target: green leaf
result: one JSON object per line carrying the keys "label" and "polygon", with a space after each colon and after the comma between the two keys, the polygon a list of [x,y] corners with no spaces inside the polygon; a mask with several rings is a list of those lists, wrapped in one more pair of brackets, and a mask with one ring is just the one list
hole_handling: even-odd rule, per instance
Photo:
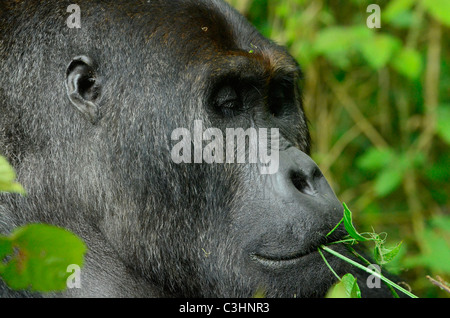
{"label": "green leaf", "polygon": [[382,19],[394,26],[404,27],[408,27],[412,25],[416,20],[414,15],[411,9],[414,4],[417,0],[392,0],[394,1],[389,1],[387,5],[382,14]]}
{"label": "green leaf", "polygon": [[316,39],[313,44],[313,49],[316,54],[323,54],[332,63],[341,68],[347,68],[350,64],[350,56],[351,52],[355,51],[362,41],[365,41],[373,36],[373,34],[367,27],[357,26],[351,27],[332,27],[326,28],[319,32]]}
{"label": "green leaf", "polygon": [[6,237],[0,237],[0,264],[1,264],[4,258],[8,255],[12,253],[12,244],[10,239]]}
{"label": "green leaf", "polygon": [[322,30],[318,34],[316,39],[314,43],[314,47],[315,51],[319,53],[326,54],[334,53],[338,51],[346,51],[350,49],[352,42],[348,36],[349,30],[348,28],[340,27],[331,27]]}
{"label": "green leaf", "polygon": [[432,271],[440,272],[446,274],[450,274],[450,234],[449,230],[450,226],[450,215],[443,215],[432,218],[431,221],[419,235],[420,241],[424,251],[420,254],[415,256],[408,256],[403,262],[405,266],[412,268],[412,267],[423,266]]}
{"label": "green leaf", "polygon": [[400,251],[401,250],[402,242],[400,242],[395,246],[391,248],[387,248],[382,244],[377,244],[374,251],[374,255],[376,262],[380,265],[382,265],[390,263],[397,255]]}
{"label": "green leaf", "polygon": [[[326,246],[321,245],[323,246],[319,247],[324,250],[346,262],[372,275],[373,271],[370,270],[364,266],[354,261]],[[413,298],[417,298],[418,297],[403,288],[385,277],[381,275],[379,278],[384,282],[397,289],[401,291],[407,295]]]}
{"label": "green leaf", "polygon": [[450,14],[449,16],[450,8],[450,0],[422,0],[423,5],[430,14],[432,16],[437,20],[442,23],[448,26],[450,26]]}
{"label": "green leaf", "polygon": [[0,192],[7,192],[18,193],[24,195],[25,191],[22,186],[18,183],[14,181],[16,179],[16,175],[14,170],[3,156],[0,156]]}
{"label": "green leaf", "polygon": [[256,291],[254,295],[253,294],[253,298],[266,298],[266,292],[265,288],[259,287]]}
{"label": "green leaf", "polygon": [[6,183],[0,182],[0,186],[1,192],[19,193],[20,194],[25,195],[26,193],[24,189],[20,184],[16,182],[12,182]]}
{"label": "green leaf", "polygon": [[398,52],[393,58],[391,64],[396,71],[410,79],[417,79],[420,75],[422,71],[422,59],[420,53],[416,50],[409,48],[404,48]]}
{"label": "green leaf", "polygon": [[429,166],[425,169],[425,174],[428,179],[436,183],[437,182],[442,182],[446,183],[448,182],[446,181],[450,179],[450,156],[446,155],[448,154],[444,152],[434,161],[433,165]]}
{"label": "green leaf", "polygon": [[351,274],[347,274],[342,277],[340,282],[333,286],[326,296],[328,298],[361,298],[361,294],[360,289],[357,283],[357,279]]}
{"label": "green leaf", "polygon": [[391,164],[395,156],[394,152],[389,148],[377,149],[379,148],[371,148],[360,157],[358,159],[356,163],[358,168],[365,171],[378,171],[382,169]]}
{"label": "green leaf", "polygon": [[444,141],[448,144],[450,145],[450,105],[440,105],[438,108],[438,116],[436,130],[438,134],[442,139]]}
{"label": "green leaf", "polygon": [[373,38],[369,38],[360,44],[360,50],[362,54],[365,59],[373,69],[377,70],[383,68],[388,62],[392,58],[393,54],[401,48],[401,41],[394,37],[390,35],[382,34],[376,34]]}
{"label": "green leaf", "polygon": [[352,223],[352,213],[349,209],[345,203],[343,203],[344,209],[344,225],[346,230],[351,237],[360,242],[367,241],[367,239],[357,232],[355,228]]}
{"label": "green leaf", "polygon": [[393,169],[387,168],[378,175],[375,181],[374,189],[375,193],[378,197],[384,197],[396,190],[402,183],[405,173],[404,169]]}
{"label": "green leaf", "polygon": [[414,167],[420,167],[425,163],[425,158],[422,154],[418,154],[414,156],[409,156],[403,153],[401,154],[395,154],[392,161],[389,165],[385,166],[383,170],[380,172],[376,178],[374,186],[375,194],[379,197],[384,197],[390,194],[399,188],[402,183],[406,173],[408,171]]}
{"label": "green leaf", "polygon": [[27,289],[32,291],[47,292],[64,290],[66,287],[66,280],[70,274],[67,271],[67,267],[73,263],[82,267],[86,250],[85,244],[74,234],[64,229],[49,225],[39,224],[32,224],[16,229],[13,233],[10,238],[12,245],[14,251],[10,260],[4,268],[2,275],[3,280],[12,288],[18,290],[22,290]]}
{"label": "green leaf", "polygon": [[379,197],[384,197],[396,190],[401,185],[406,172],[413,167],[422,167],[425,161],[423,154],[418,154],[413,157],[406,156],[405,154],[398,154],[390,149],[378,149],[372,148],[357,160],[357,165],[360,170],[367,171],[378,172],[375,180],[374,187],[375,194]]}
{"label": "green leaf", "polygon": [[442,216],[437,216],[433,217],[430,221],[430,225],[434,228],[440,230],[441,230],[445,233],[447,233],[447,236],[450,236],[450,216],[448,215],[440,215]]}
{"label": "green leaf", "polygon": [[316,52],[314,52],[311,42],[310,42],[306,40],[297,40],[292,44],[291,48],[292,54],[297,57],[302,66],[306,66],[311,64],[312,62],[316,57]]}

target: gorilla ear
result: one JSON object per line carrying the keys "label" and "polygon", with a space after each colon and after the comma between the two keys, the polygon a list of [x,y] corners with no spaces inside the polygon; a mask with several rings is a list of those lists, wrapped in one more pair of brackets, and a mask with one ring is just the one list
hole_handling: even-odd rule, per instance
{"label": "gorilla ear", "polygon": [[101,87],[100,82],[96,75],[93,62],[89,57],[83,56],[78,56],[73,59],[67,68],[66,77],[66,85],[68,97],[72,104],[90,120],[92,124],[96,124],[100,118],[98,103],[101,91]]}

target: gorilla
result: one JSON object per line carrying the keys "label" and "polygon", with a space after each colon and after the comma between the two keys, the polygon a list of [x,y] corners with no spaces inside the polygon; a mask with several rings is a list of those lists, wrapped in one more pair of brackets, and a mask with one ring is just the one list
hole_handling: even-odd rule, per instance
{"label": "gorilla", "polygon": [[[10,161],[28,195],[4,194],[0,195],[0,233],[8,235],[15,227],[29,223],[49,223],[69,229],[85,240],[89,250],[81,274],[82,287],[44,296],[67,297],[251,297],[262,287],[267,297],[323,297],[336,280],[317,251],[320,245],[337,240],[345,234],[342,226],[329,237],[325,237],[342,218],[343,208],[317,166],[310,157],[310,138],[301,95],[302,71],[284,48],[265,38],[236,11],[221,0],[137,0],[99,1],[77,0],[81,18],[79,27],[69,27],[67,9],[72,1],[26,1],[2,0],[0,8],[0,153]],[[277,173],[261,174],[262,163],[174,162],[171,152],[179,141],[171,133],[180,128],[192,129],[195,120],[201,120],[204,129],[213,128],[223,132],[231,128],[277,129],[279,160]],[[353,271],[360,279],[363,297],[388,297],[387,289],[370,289],[366,287],[364,274]],[[13,291],[0,282],[0,297],[38,297],[43,295]],[[352,271],[347,264],[330,255],[325,256],[339,275]],[[345,253],[345,248],[336,246],[336,250]]]}

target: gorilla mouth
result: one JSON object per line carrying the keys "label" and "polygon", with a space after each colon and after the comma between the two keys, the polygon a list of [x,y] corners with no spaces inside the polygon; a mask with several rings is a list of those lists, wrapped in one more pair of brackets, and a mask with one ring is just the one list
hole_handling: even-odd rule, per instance
{"label": "gorilla mouth", "polygon": [[307,252],[302,252],[300,251],[283,255],[268,255],[255,253],[251,254],[251,258],[255,261],[267,267],[278,268],[297,264],[304,257],[317,252],[317,250],[312,249]]}
{"label": "gorilla mouth", "polygon": [[268,252],[259,250],[261,251],[255,252],[250,254],[250,258],[254,261],[266,267],[274,269],[298,264],[300,261],[304,261],[312,257],[319,255],[318,248],[323,244],[328,244],[341,239],[337,234],[336,237],[325,238],[319,242],[312,244],[309,248],[305,248],[300,250],[289,252],[272,253],[272,251]]}

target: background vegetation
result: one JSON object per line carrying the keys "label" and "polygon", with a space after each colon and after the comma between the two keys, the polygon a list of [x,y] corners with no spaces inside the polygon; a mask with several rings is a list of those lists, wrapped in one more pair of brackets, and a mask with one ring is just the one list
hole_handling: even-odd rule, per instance
{"label": "background vegetation", "polygon": [[[358,228],[368,231],[375,230],[389,233],[388,242],[404,241],[402,253],[389,269],[402,275],[418,297],[450,297],[447,293],[432,284],[427,275],[450,281],[450,148],[450,60],[449,56],[450,0],[349,0],[345,1],[305,0],[227,0],[240,11],[266,36],[287,47],[302,66],[305,76],[303,84],[305,110],[310,120],[313,140],[313,156],[332,185],[341,201],[346,202],[353,211]],[[366,13],[368,5],[374,3],[381,7],[381,29],[369,29],[365,22],[372,12]]]}

